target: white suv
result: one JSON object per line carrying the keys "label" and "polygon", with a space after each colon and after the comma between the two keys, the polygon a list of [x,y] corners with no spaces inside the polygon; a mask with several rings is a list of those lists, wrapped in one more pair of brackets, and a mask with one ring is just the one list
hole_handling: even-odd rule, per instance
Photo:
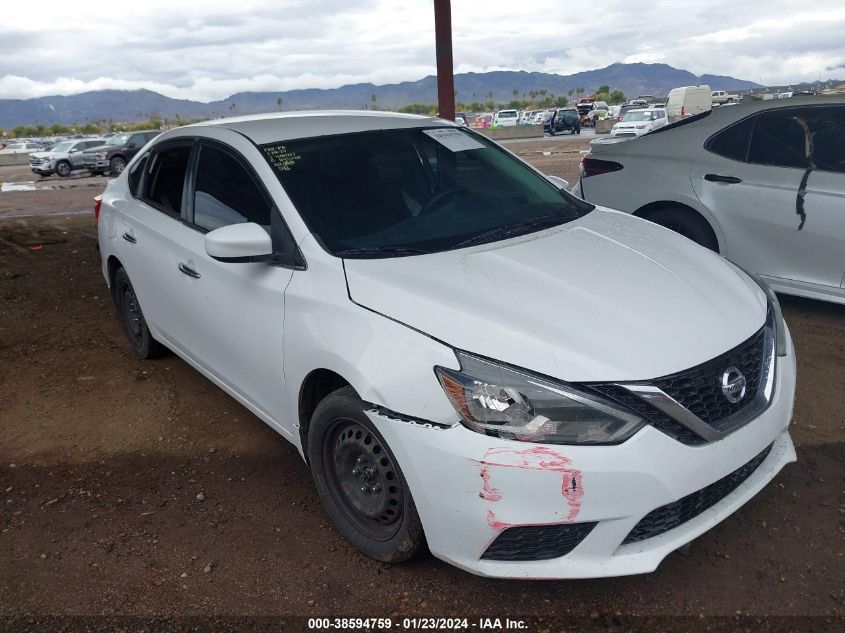
{"label": "white suv", "polygon": [[659,108],[650,108],[646,109],[638,109],[628,110],[619,122],[613,125],[611,132],[611,137],[638,137],[668,125],[668,119],[665,109]]}
{"label": "white suv", "polygon": [[165,132],[144,149],[107,188],[97,209],[102,269],[135,354],[145,359],[168,347],[294,444],[305,458],[327,512],[341,533],[366,554],[391,563],[409,558],[426,542],[433,554],[466,570],[492,576],[557,578],[619,575],[652,571],[666,555],[730,515],[764,487],[795,454],[788,432],[795,387],[795,354],[773,293],[727,261],[654,224],[583,202],[483,136],[444,120],[400,114],[323,112],[267,115],[202,123]]}
{"label": "white suv", "polygon": [[493,125],[505,127],[510,126],[516,126],[519,121],[519,112],[516,110],[501,110],[496,112],[493,119]]}

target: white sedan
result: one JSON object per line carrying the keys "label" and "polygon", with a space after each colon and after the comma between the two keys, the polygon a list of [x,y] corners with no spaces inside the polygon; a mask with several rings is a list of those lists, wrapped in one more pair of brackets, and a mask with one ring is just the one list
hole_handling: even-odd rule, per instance
{"label": "white sedan", "polygon": [[627,111],[619,122],[613,125],[611,132],[611,137],[638,137],[668,125],[668,119],[665,109],[659,108],[651,108],[647,109],[636,109]]}
{"label": "white sedan", "polygon": [[749,102],[705,112],[629,142],[616,142],[612,139],[594,141],[582,163],[581,180],[574,191],[584,199],[643,217],[676,231],[763,277],[776,291],[845,304],[845,96],[824,96],[786,100]]}
{"label": "white sedan", "polygon": [[276,114],[213,121],[167,131],[150,143],[106,189],[96,208],[102,270],[132,349],[140,359],[171,349],[295,445],[307,463],[326,511],[342,535],[366,554],[383,561],[402,562],[426,544],[434,555],[470,572],[492,576],[548,578],[612,576],[652,571],[666,555],[712,527],[752,498],[796,455],[788,431],[795,389],[795,354],[776,299],[766,286],[720,257],[659,226],[584,202],[479,134],[436,118],[356,111]]}

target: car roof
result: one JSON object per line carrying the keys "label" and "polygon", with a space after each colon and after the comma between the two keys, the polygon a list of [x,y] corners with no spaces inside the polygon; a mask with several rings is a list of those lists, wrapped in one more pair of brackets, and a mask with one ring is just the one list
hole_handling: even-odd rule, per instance
{"label": "car roof", "polygon": [[186,128],[219,127],[228,128],[245,136],[258,145],[292,139],[369,131],[423,127],[434,125],[443,126],[455,126],[454,122],[434,117],[399,113],[367,111],[321,110],[317,111],[296,111],[253,115],[214,120],[193,124]]}

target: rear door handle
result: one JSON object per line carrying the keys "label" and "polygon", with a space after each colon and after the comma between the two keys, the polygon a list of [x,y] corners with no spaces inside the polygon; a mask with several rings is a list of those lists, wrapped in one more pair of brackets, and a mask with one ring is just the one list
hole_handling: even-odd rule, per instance
{"label": "rear door handle", "polygon": [[197,271],[181,261],[178,266],[179,270],[184,274],[190,277],[198,279],[202,276]]}
{"label": "rear door handle", "polygon": [[741,179],[736,177],[730,176],[726,176],[715,174],[706,174],[704,177],[705,180],[711,182],[722,182],[730,184],[735,184],[743,182]]}
{"label": "rear door handle", "polygon": [[122,235],[123,239],[130,243],[134,244],[137,243],[137,238],[136,238],[128,232],[124,232]]}

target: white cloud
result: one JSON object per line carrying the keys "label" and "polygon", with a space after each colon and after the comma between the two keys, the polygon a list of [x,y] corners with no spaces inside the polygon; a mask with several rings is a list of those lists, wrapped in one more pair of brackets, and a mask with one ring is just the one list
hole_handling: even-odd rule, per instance
{"label": "white cloud", "polygon": [[[357,82],[390,83],[418,79],[435,71],[432,0],[295,0],[178,0],[155,0],[110,5],[108,10],[87,11],[65,0],[41,0],[38,12],[22,2],[5,6],[0,29],[0,98],[25,98],[111,88],[146,88],[172,97],[211,101],[239,91],[326,88]],[[567,74],[602,67],[617,61],[662,62],[697,73],[723,74],[768,83],[795,83],[838,74],[845,62],[845,13],[840,0],[816,0],[810,10],[797,11],[793,0],[755,0],[741,4],[733,0],[662,0],[644,5],[626,0],[603,0],[596,11],[574,12],[558,1],[538,0],[515,11],[513,2],[453,0],[454,61],[456,71],[521,70]]]}

